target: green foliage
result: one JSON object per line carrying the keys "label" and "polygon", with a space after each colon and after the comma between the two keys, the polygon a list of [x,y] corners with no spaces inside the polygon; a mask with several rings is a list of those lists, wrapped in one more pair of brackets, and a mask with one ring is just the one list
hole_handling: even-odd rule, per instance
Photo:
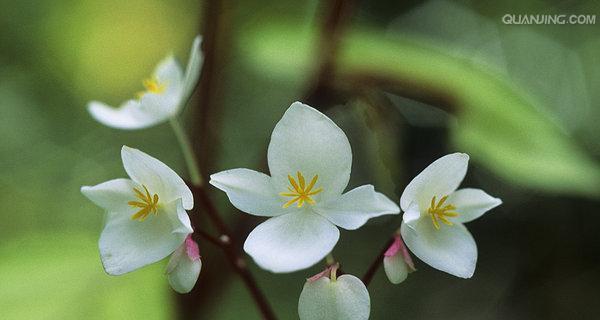
{"label": "green foliage", "polygon": [[[558,127],[532,104],[529,94],[514,85],[503,76],[478,67],[466,60],[445,54],[409,40],[389,39],[372,30],[352,30],[344,39],[337,65],[339,82],[359,76],[380,78],[390,81],[401,89],[414,88],[449,97],[458,121],[452,129],[452,135],[457,149],[472,154],[473,160],[488,167],[501,177],[517,185],[548,191],[596,197],[600,196],[600,166],[580,148],[577,141]],[[293,34],[291,25],[281,24],[269,26],[251,33],[261,36],[250,39],[253,61],[278,65],[278,73],[293,77],[298,76],[298,71],[310,69],[309,62],[313,52],[309,36]]]}

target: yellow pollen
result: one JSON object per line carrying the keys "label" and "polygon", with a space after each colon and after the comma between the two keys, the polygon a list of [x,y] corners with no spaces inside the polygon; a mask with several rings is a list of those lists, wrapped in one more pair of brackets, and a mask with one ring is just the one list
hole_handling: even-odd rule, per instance
{"label": "yellow pollen", "polygon": [[158,204],[159,198],[157,194],[151,195],[146,186],[142,185],[144,189],[145,193],[141,192],[138,188],[133,188],[137,198],[142,201],[129,201],[128,204],[129,205],[136,208],[142,208],[137,212],[131,216],[131,219],[134,220],[144,221],[150,213],[157,215],[158,213]]}
{"label": "yellow pollen", "polygon": [[147,93],[161,94],[165,91],[167,86],[165,83],[160,83],[154,76],[153,78],[149,78],[144,80],[143,83],[144,88],[145,87],[146,91],[142,91],[137,93],[138,100],[140,98]]}
{"label": "yellow pollen", "polygon": [[456,209],[455,205],[449,204],[443,206],[448,197],[447,195],[440,199],[440,201],[436,203],[436,195],[432,198],[430,207],[429,207],[428,212],[430,215],[434,226],[437,230],[441,229],[438,220],[442,222],[447,225],[451,226],[454,224],[447,218],[452,217],[458,217],[459,213],[452,211]]}
{"label": "yellow pollen", "polygon": [[278,195],[286,197],[292,197],[292,199],[286,202],[283,206],[283,208],[287,208],[296,202],[299,209],[307,202],[313,206],[316,202],[310,197],[322,192],[322,188],[313,189],[318,179],[318,175],[315,175],[307,186],[304,176],[298,170],[297,174],[298,182],[290,175],[288,175],[288,179],[292,187],[288,187],[288,192],[283,192]]}

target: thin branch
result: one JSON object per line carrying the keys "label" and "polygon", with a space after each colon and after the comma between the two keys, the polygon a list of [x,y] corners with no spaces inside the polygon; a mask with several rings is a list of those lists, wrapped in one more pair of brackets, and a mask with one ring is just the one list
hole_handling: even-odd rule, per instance
{"label": "thin branch", "polygon": [[204,57],[202,72],[198,87],[198,107],[194,113],[195,121],[195,145],[197,152],[201,157],[200,169],[205,175],[214,155],[215,143],[218,131],[214,128],[218,127],[219,121],[217,113],[220,109],[218,96],[221,86],[222,78],[221,74],[227,58],[227,42],[229,41],[230,19],[233,3],[225,0],[209,0],[204,2],[202,22],[203,22],[202,30],[203,40],[202,46]]}
{"label": "thin branch", "polygon": [[215,246],[222,247],[223,245],[223,241],[218,238],[213,236],[202,230],[198,229],[196,229],[195,231],[194,229],[194,234],[196,234],[203,239],[208,241],[215,245]]}
{"label": "thin branch", "polygon": [[198,196],[203,205],[205,206],[206,210],[202,212],[207,213],[207,215],[220,234],[226,236],[231,237],[231,232],[226,224],[219,215],[218,210],[214,204],[208,196],[205,188],[200,187],[194,189],[194,194]]}
{"label": "thin branch", "polygon": [[191,181],[193,185],[198,186],[202,185],[203,180],[198,167],[198,162],[194,153],[192,147],[191,143],[183,128],[175,116],[169,120],[169,122],[175,134],[183,154]]}
{"label": "thin branch", "polygon": [[[201,18],[204,23],[202,30],[204,60],[202,72],[197,91],[199,95],[197,112],[195,116],[195,128],[200,130],[195,141],[195,154],[201,156],[200,169],[202,177],[206,177],[207,170],[211,161],[210,157],[215,153],[210,151],[215,144],[217,131],[215,127],[218,122],[216,116],[218,96],[219,86],[219,72],[224,64],[226,50],[224,50],[227,39],[228,26],[232,3],[221,0],[208,0],[203,11],[205,15]],[[195,200],[201,204],[210,221],[221,235],[218,239],[200,230],[196,215],[191,216],[192,226],[197,233],[196,238],[201,237],[214,244],[218,245],[237,274],[239,274],[262,315],[263,319],[272,320],[277,319],[268,302],[248,269],[245,261],[235,246],[232,233],[221,217],[216,207],[208,195],[206,189],[200,184],[194,183],[192,188]],[[182,313],[186,316],[193,316],[195,306],[188,304],[182,299]]]}
{"label": "thin branch", "polygon": [[276,317],[265,296],[259,287],[255,279],[247,267],[247,263],[242,255],[240,255],[233,237],[214,204],[203,187],[198,187],[193,190],[194,195],[198,197],[204,208],[203,212],[207,214],[213,224],[221,234],[220,247],[224,252],[228,261],[234,269],[241,277],[245,285],[250,292],[253,299],[265,320],[274,320]]}
{"label": "thin branch", "polygon": [[379,253],[374,259],[365,273],[362,278],[362,282],[368,287],[375,274],[378,270],[383,262],[384,254],[394,241],[393,237],[388,240]]}
{"label": "thin branch", "polygon": [[336,96],[336,91],[331,89],[335,75],[335,62],[342,37],[351,15],[353,4],[353,0],[331,0],[324,3],[325,7],[321,12],[326,12],[321,25],[317,53],[317,70],[303,98],[303,102],[323,108],[331,104],[340,98]]}

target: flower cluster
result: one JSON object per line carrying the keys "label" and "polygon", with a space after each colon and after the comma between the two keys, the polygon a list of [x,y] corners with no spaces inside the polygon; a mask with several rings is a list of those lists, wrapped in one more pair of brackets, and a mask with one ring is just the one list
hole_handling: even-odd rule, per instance
{"label": "flower cluster", "polygon": [[[139,150],[124,146],[121,151],[122,164],[130,179],[115,179],[93,186],[83,186],[80,192],[107,212],[106,222],[99,241],[100,256],[105,270],[109,275],[119,275],[133,271],[171,256],[166,272],[171,287],[178,292],[185,293],[192,290],[200,273],[201,263],[197,244],[191,237],[193,230],[186,210],[192,210],[194,203],[192,192],[181,178],[167,165]],[[190,97],[197,82],[202,62],[202,56],[200,49],[201,38],[199,36],[194,40],[185,76],[173,56],[169,56],[159,63],[152,77],[144,82],[147,91],[138,94],[137,99],[127,101],[117,110],[98,102],[90,102],[88,108],[91,115],[100,122],[108,126],[121,129],[139,129],[160,123],[176,116]]]}
{"label": "flower cluster", "polygon": [[[350,230],[359,228],[372,218],[401,212],[397,205],[370,185],[361,186],[344,193],[349,180],[352,158],[350,145],[343,131],[321,112],[296,101],[288,109],[273,131],[268,149],[269,175],[247,169],[231,169],[211,175],[210,183],[225,192],[233,205],[240,210],[253,215],[270,217],[252,231],[244,243],[244,250],[264,269],[274,272],[292,272],[310,267],[326,256],[333,249],[339,238],[338,227]],[[393,284],[403,282],[409,273],[416,270],[408,249],[423,261],[435,268],[463,278],[471,277],[474,271],[477,254],[475,242],[463,224],[481,216],[487,211],[499,205],[501,201],[478,189],[457,189],[467,172],[468,156],[459,152],[440,158],[420,173],[406,188],[401,197],[400,206],[405,211],[401,227],[393,237],[393,242],[383,256],[384,271]],[[337,277],[331,267],[307,281],[300,297],[299,312],[301,319],[368,319],[370,302],[367,289],[360,279],[348,274]]]}
{"label": "flower cluster", "polygon": [[[346,191],[351,176],[352,152],[347,136],[331,119],[310,106],[296,102],[289,107],[273,130],[267,153],[269,174],[242,168],[227,170],[210,175],[210,184],[224,192],[234,207],[249,214],[268,218],[252,231],[244,242],[243,249],[262,269],[277,273],[293,272],[311,267],[327,256],[328,264],[325,270],[307,280],[299,298],[298,312],[301,319],[368,319],[370,312],[370,300],[365,281],[340,271],[340,266],[330,255],[340,237],[339,229],[356,230],[373,218],[404,212],[399,228],[391,237],[389,246],[380,258],[389,281],[394,284],[402,283],[416,268],[409,251],[428,265],[458,277],[469,278],[474,274],[477,257],[476,242],[463,224],[474,220],[502,202],[479,189],[457,189],[467,172],[469,156],[462,153],[449,154],[433,162],[410,182],[400,197],[399,205],[370,185],[362,185]],[[194,207],[194,196],[182,178],[165,164],[137,149],[122,146],[121,157],[128,179],[118,179],[80,188],[83,194],[107,212],[106,223],[99,240],[100,255],[106,272],[112,276],[127,273],[170,256],[166,271],[170,285],[178,292],[184,293],[192,290],[198,278],[202,264],[197,243],[192,238],[193,230],[187,211]],[[199,36],[194,42],[185,75],[170,55],[158,65],[152,77],[143,82],[146,90],[116,110],[95,101],[90,103],[89,110],[93,117],[105,125],[123,129],[139,129],[174,118],[189,99],[197,81],[202,60]]]}

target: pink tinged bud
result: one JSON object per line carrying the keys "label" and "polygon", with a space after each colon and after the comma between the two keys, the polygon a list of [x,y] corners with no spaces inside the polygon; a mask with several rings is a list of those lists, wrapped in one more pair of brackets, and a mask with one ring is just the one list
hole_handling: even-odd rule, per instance
{"label": "pink tinged bud", "polygon": [[186,253],[188,257],[191,261],[196,261],[200,259],[199,248],[196,242],[192,239],[191,235],[190,233],[185,240],[185,245]]}
{"label": "pink tinged bud", "polygon": [[402,240],[400,234],[394,235],[394,240],[391,246],[388,248],[384,254],[385,257],[392,257],[399,253],[401,254],[402,258],[409,268],[410,272],[416,271],[413,261],[407,248]]}

